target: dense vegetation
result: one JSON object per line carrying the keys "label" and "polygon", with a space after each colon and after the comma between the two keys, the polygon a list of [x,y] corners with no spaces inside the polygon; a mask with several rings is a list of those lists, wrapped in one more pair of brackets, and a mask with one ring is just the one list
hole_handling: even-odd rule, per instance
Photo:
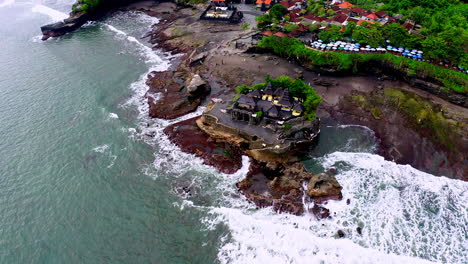
{"label": "dense vegetation", "polygon": [[262,89],[266,87],[268,83],[271,83],[274,88],[287,88],[292,96],[305,99],[304,100],[303,106],[305,110],[304,114],[308,120],[314,120],[316,116],[315,112],[317,108],[322,101],[322,99],[316,92],[314,88],[299,79],[292,80],[290,77],[285,76],[281,76],[275,79],[270,78],[268,75],[265,79],[265,83],[261,83],[251,86],[243,85],[236,88],[237,93],[242,94],[246,93],[251,90]]}
{"label": "dense vegetation", "polygon": [[[448,59],[468,69],[468,54],[464,51],[468,50],[468,3],[458,0],[350,0],[350,2],[365,9],[384,10],[393,15],[398,14],[404,15],[404,19],[411,19],[417,24],[423,25],[419,31],[423,37],[410,36],[411,40],[403,40],[404,44],[411,48],[422,49],[426,51],[426,54],[435,59]],[[397,46],[402,41],[394,41]],[[385,5],[378,5],[383,2]]]}
{"label": "dense vegetation", "polygon": [[78,5],[79,7],[79,9],[84,12],[88,12],[93,10],[98,7],[101,3],[101,1],[99,0],[78,0],[77,4],[73,7],[73,11],[75,12],[78,11],[77,8]]}
{"label": "dense vegetation", "polygon": [[[352,22],[347,25],[343,32],[339,26],[332,26],[328,29],[320,32],[319,36],[322,40],[329,41],[339,40],[345,38],[351,38],[362,44],[368,44],[375,47],[384,45],[386,40],[390,40],[393,46],[422,50],[425,52],[425,57],[431,59],[459,66],[468,69],[468,25],[468,5],[459,0],[348,0],[353,4],[364,9],[376,11],[384,10],[393,16],[399,14],[403,15],[402,24],[407,18],[422,26],[416,34],[409,34],[407,30],[398,23],[390,23],[386,25],[363,23],[363,26],[358,26]],[[270,12],[258,17],[258,28],[262,30],[267,29],[278,30],[281,23],[289,20],[286,8],[278,4],[273,6]],[[326,8],[323,0],[308,0],[308,7],[299,13],[304,14],[312,14],[322,17],[332,17],[336,15],[335,11]],[[289,26],[284,30],[290,32],[293,27]],[[316,30],[317,26],[311,26],[310,31]]]}
{"label": "dense vegetation", "polygon": [[255,18],[258,23],[257,26],[260,29],[264,29],[270,27],[272,27],[272,29],[276,29],[278,24],[282,21],[283,17],[287,12],[287,10],[284,6],[277,4],[275,4],[269,11],[269,12]]}
{"label": "dense vegetation", "polygon": [[468,77],[466,74],[450,70],[428,63],[414,60],[399,56],[395,56],[389,53],[381,54],[345,53],[331,52],[321,52],[310,49],[297,39],[284,37],[280,38],[274,37],[264,37],[258,44],[259,47],[266,48],[281,56],[294,58],[304,63],[312,65],[319,68],[330,69],[339,72],[355,72],[366,70],[370,62],[380,61],[385,62],[395,70],[404,72],[407,76],[420,76],[430,78],[439,81],[444,85],[445,89],[464,93],[468,93]]}

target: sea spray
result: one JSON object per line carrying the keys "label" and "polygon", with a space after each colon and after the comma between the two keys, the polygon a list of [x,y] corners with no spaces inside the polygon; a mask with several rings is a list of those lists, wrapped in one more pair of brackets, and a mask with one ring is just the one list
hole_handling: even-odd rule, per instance
{"label": "sea spray", "polygon": [[[344,200],[340,201],[331,201],[325,206],[331,210],[332,219],[317,221],[312,215],[298,216],[275,213],[269,208],[252,211],[248,205],[237,207],[220,207],[211,210],[212,216],[207,223],[214,227],[215,223],[227,225],[231,231],[230,237],[220,251],[219,258],[222,263],[425,263],[429,261],[455,263],[463,263],[466,250],[464,227],[468,221],[466,211],[468,183],[443,177],[435,177],[407,166],[398,165],[392,162],[386,161],[381,156],[364,153],[345,153],[337,152],[317,160],[324,168],[337,167],[339,172],[337,177],[343,187]],[[345,239],[338,239],[337,230],[344,230]],[[231,186],[231,182],[220,183],[224,193],[226,186]],[[225,195],[226,203],[231,204],[230,195]],[[357,227],[362,227],[362,236],[356,231]],[[346,199],[350,199],[350,205],[346,204]],[[231,192],[236,193],[234,187]]]}
{"label": "sea spray", "polygon": [[51,18],[52,22],[57,22],[62,21],[68,17],[68,15],[67,14],[51,8],[47,6],[39,4],[32,7],[32,12],[40,13],[48,16]]}
{"label": "sea spray", "polygon": [[[193,155],[184,153],[171,143],[163,132],[165,127],[176,122],[201,114],[202,108],[186,116],[173,120],[152,119],[148,117],[146,74],[130,86],[135,95],[123,107],[131,105],[138,107],[140,123],[137,136],[156,148],[154,166],[158,172],[154,177],[168,177],[185,181],[187,189],[194,190],[193,196],[179,192],[177,185],[172,191],[182,199],[173,205],[184,211],[188,206],[203,211],[207,214],[202,220],[208,230],[213,230],[220,225],[226,226],[231,233],[221,236],[218,258],[221,263],[429,263],[427,260],[460,263],[464,262],[464,235],[461,227],[466,224],[466,183],[425,174],[408,166],[400,166],[372,154],[337,152],[315,160],[324,168],[337,167],[339,172],[337,176],[343,186],[344,200],[329,202],[326,206],[332,211],[332,218],[318,222],[312,215],[297,216],[275,213],[269,208],[257,209],[237,192],[235,184],[246,175],[249,166],[247,157],[243,157],[243,168],[234,175],[224,175],[202,164],[202,160]],[[168,69],[169,61],[166,56],[166,61],[153,64],[150,70],[162,71]],[[345,231],[345,238],[339,240],[336,235],[337,230]],[[141,51],[150,63],[151,56],[144,47]],[[125,39],[132,42],[124,33],[112,30]],[[446,208],[454,208],[453,212],[448,214]],[[430,206],[433,201],[439,201],[437,206]],[[355,230],[362,227],[362,236]],[[345,204],[346,199],[350,199],[350,205]],[[351,143],[346,148],[352,148]]]}

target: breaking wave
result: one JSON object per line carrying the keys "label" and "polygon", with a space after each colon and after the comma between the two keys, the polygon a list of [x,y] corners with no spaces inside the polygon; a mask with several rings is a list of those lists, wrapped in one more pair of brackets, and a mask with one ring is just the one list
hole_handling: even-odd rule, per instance
{"label": "breaking wave", "polygon": [[[319,221],[309,214],[300,217],[273,212],[268,208],[253,211],[248,203],[238,207],[220,207],[211,209],[212,216],[206,220],[213,229],[218,224],[226,224],[231,231],[230,235],[225,237],[225,244],[221,247],[218,257],[222,263],[426,263],[433,262],[456,263],[464,263],[466,248],[465,239],[466,233],[468,194],[468,184],[462,181],[433,176],[417,170],[409,166],[398,165],[374,154],[336,152],[316,160],[325,168],[336,167],[339,171],[337,178],[343,186],[344,200],[329,202],[326,207],[330,209],[332,215],[331,219]],[[337,239],[337,230],[342,230],[347,236],[343,239]],[[227,203],[231,204],[229,195],[225,195]],[[356,231],[357,227],[362,228],[362,235]],[[351,199],[348,206],[346,199]],[[233,187],[231,193],[237,191]]]}
{"label": "breaking wave", "polygon": [[60,11],[56,10],[44,5],[40,4],[36,5],[34,5],[31,10],[32,12],[39,13],[49,16],[52,20],[54,22],[62,21],[68,17],[68,15],[67,14]]}
{"label": "breaking wave", "polygon": [[[221,238],[218,258],[221,263],[425,263],[436,262],[463,263],[466,250],[465,244],[468,200],[467,183],[442,177],[436,177],[417,170],[409,166],[401,166],[373,154],[345,152],[336,152],[313,160],[323,168],[336,167],[340,173],[336,176],[343,187],[344,200],[329,202],[326,207],[331,210],[332,219],[318,221],[311,215],[297,216],[274,213],[270,208],[258,209],[239,195],[235,184],[246,175],[249,165],[248,158],[243,156],[243,167],[236,174],[227,176],[203,164],[202,160],[193,155],[182,152],[169,141],[163,130],[169,125],[201,114],[204,109],[200,108],[194,113],[172,120],[153,119],[148,117],[148,107],[145,95],[147,91],[146,79],[149,72],[168,70],[172,56],[154,51],[137,40],[136,46],[151,68],[129,87],[134,95],[121,107],[136,107],[138,111],[139,125],[137,129],[129,129],[130,136],[143,140],[155,148],[153,165],[157,172],[150,173],[151,177],[185,178],[189,187],[203,192],[204,200],[182,195],[174,188],[174,194],[181,196],[180,203],[173,204],[182,210],[187,207],[196,208],[207,213],[202,220],[208,230],[215,230],[218,225],[226,226],[230,232]],[[135,40],[122,30],[109,24],[105,26],[117,35],[119,39],[134,42]],[[338,230],[345,232],[345,238],[339,239],[336,235]],[[361,228],[362,235],[356,231],[357,226]],[[349,129],[343,126],[339,129]]]}

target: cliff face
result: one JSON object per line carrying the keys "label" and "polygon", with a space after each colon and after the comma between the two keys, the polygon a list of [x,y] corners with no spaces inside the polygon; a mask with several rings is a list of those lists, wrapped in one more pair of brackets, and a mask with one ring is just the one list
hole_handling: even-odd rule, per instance
{"label": "cliff face", "polygon": [[[79,28],[84,24],[89,21],[95,20],[100,18],[108,13],[112,9],[128,5],[134,3],[139,2],[139,0],[101,0],[99,6],[90,11],[86,12],[79,11],[70,13],[70,17],[61,22],[46,25],[41,27],[41,30],[43,35],[42,40],[46,40],[51,37],[58,37],[75,30]],[[73,5],[77,7],[77,4]]]}

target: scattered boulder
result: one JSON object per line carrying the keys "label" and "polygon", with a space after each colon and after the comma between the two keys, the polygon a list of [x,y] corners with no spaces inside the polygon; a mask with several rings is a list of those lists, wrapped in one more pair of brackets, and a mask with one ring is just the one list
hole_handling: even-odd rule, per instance
{"label": "scattered boulder", "polygon": [[341,238],[345,237],[345,235],[344,231],[340,230],[338,230],[337,233],[338,237]]}
{"label": "scattered boulder", "polygon": [[357,233],[360,235],[362,235],[362,228],[358,226],[356,229]]}
{"label": "scattered boulder", "polygon": [[203,80],[199,74],[194,74],[188,79],[187,86],[187,92],[188,92],[190,96],[196,96],[207,93],[211,90],[210,89],[208,83],[204,80]]}
{"label": "scattered boulder", "polygon": [[191,67],[202,64],[208,55],[208,53],[206,52],[202,52],[197,55],[193,56],[190,60],[190,65]]}
{"label": "scattered boulder", "polygon": [[321,206],[317,204],[316,204],[308,211],[311,213],[319,220],[327,218],[331,217],[330,216],[330,210]]}
{"label": "scattered boulder", "polygon": [[334,176],[323,173],[313,175],[308,184],[307,189],[307,194],[314,199],[315,203],[320,203],[329,200],[342,200],[342,194],[341,192],[342,188]]}

